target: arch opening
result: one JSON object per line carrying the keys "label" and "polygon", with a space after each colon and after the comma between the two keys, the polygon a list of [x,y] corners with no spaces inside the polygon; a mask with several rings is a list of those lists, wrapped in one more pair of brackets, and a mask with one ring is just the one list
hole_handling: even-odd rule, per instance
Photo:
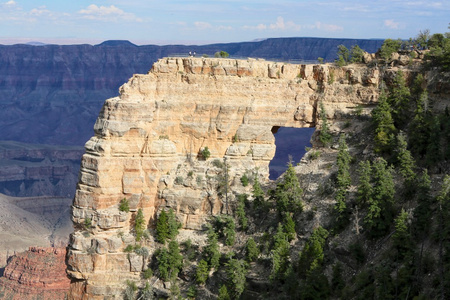
{"label": "arch opening", "polygon": [[311,147],[310,139],[316,128],[298,128],[274,126],[272,129],[275,139],[276,151],[274,157],[269,164],[269,179],[274,180],[276,179],[286,171],[291,156],[294,165],[299,162],[306,152],[305,147]]}

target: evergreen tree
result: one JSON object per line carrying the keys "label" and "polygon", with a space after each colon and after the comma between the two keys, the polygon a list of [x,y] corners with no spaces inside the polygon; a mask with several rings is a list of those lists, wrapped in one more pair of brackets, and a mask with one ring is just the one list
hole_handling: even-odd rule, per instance
{"label": "evergreen tree", "polygon": [[324,257],[323,249],[325,245],[325,241],[329,234],[327,230],[321,227],[315,229],[305,245],[299,256],[299,266],[298,264],[299,275],[301,278],[305,278],[312,272],[317,268],[321,267]]}
{"label": "evergreen tree", "polygon": [[275,198],[276,202],[277,209],[280,216],[281,216],[286,212],[301,212],[303,208],[302,199],[303,190],[300,188],[300,184],[297,176],[295,172],[294,168],[290,162],[288,168],[285,173],[281,181],[278,183],[273,197]]}
{"label": "evergreen tree", "polygon": [[441,133],[440,128],[440,122],[439,117],[435,116],[431,118],[430,129],[430,135],[428,143],[427,143],[425,159],[428,166],[432,166],[434,165],[441,160],[441,156],[440,137]]}
{"label": "evergreen tree", "polygon": [[162,210],[157,221],[156,228],[156,237],[158,242],[164,244],[165,242],[169,237],[168,218],[166,213],[165,210]]}
{"label": "evergreen tree", "polygon": [[138,211],[135,218],[135,225],[134,227],[136,235],[136,240],[139,241],[140,241],[144,234],[145,229],[145,221],[142,209],[138,209]]}
{"label": "evergreen tree", "polygon": [[222,285],[220,289],[219,290],[218,298],[216,299],[221,300],[231,300],[231,297],[229,295],[228,290],[226,286],[227,285]]}
{"label": "evergreen tree", "polygon": [[392,173],[392,168],[387,166],[387,162],[383,158],[378,158],[373,165],[373,190],[370,201],[367,214],[364,220],[370,235],[374,237],[385,234],[391,224],[392,218],[392,208],[395,191]]}
{"label": "evergreen tree", "polygon": [[327,146],[331,143],[332,137],[330,133],[329,128],[328,122],[324,105],[322,101],[320,101],[319,106],[319,117],[321,121],[321,125],[319,135],[319,139],[322,144],[326,147]]}
{"label": "evergreen tree", "polygon": [[430,119],[428,107],[428,94],[425,89],[416,100],[416,107],[413,119],[410,125],[409,136],[409,143],[411,147],[411,151],[417,156],[422,157],[425,155],[428,143],[430,136],[430,128],[428,120]]}
{"label": "evergreen tree", "polygon": [[388,101],[392,108],[392,116],[395,124],[397,128],[402,128],[406,123],[409,117],[410,109],[410,96],[411,96],[409,88],[407,87],[405,78],[403,73],[400,69],[394,78],[392,83],[390,86],[390,91]]}
{"label": "evergreen tree", "polygon": [[371,182],[371,171],[372,173],[370,161],[361,161],[359,164],[358,172],[359,178],[359,183],[357,189],[357,200],[359,205],[364,206],[364,205],[372,202],[371,196],[372,197],[373,190]]}
{"label": "evergreen tree", "polygon": [[205,260],[202,259],[198,264],[196,271],[196,282],[199,284],[205,284],[205,283],[208,278],[209,271],[208,264]]}
{"label": "evergreen tree", "polygon": [[396,142],[396,158],[399,168],[399,172],[405,180],[407,186],[411,187],[413,184],[416,177],[414,170],[415,162],[410,152],[407,148],[407,144],[405,135],[401,132],[397,135]]}
{"label": "evergreen tree", "polygon": [[245,231],[247,230],[248,226],[248,218],[246,217],[245,208],[245,202],[247,198],[247,195],[245,194],[241,194],[239,195],[238,196],[238,201],[236,209],[236,215],[237,217],[242,230]]}
{"label": "evergreen tree", "polygon": [[409,214],[402,209],[399,215],[395,220],[395,231],[392,237],[393,239],[393,245],[398,252],[401,259],[411,250],[413,246],[412,239],[411,235],[409,231],[408,220]]}
{"label": "evergreen tree", "polygon": [[247,269],[246,262],[243,260],[234,259],[232,258],[226,264],[226,271],[228,279],[228,285],[232,291],[231,294],[234,299],[238,299],[244,290],[245,288]]}
{"label": "evergreen tree", "polygon": [[179,232],[180,227],[181,229],[182,224],[179,222],[177,220],[173,210],[171,208],[168,213],[167,215],[168,235],[168,237],[173,240],[174,239],[175,239]]}
{"label": "evergreen tree", "polygon": [[264,191],[263,191],[259,182],[259,178],[258,173],[255,173],[254,181],[253,186],[252,196],[254,201],[254,204],[257,209],[262,207],[264,204]]}
{"label": "evergreen tree", "polygon": [[417,205],[414,211],[414,232],[419,235],[427,234],[430,228],[431,214],[432,210],[431,208],[432,202],[432,198],[430,193],[431,189],[431,182],[430,178],[426,169],[425,168],[422,174],[417,181]]}
{"label": "evergreen tree", "polygon": [[207,236],[208,234],[207,243],[207,244],[204,250],[204,255],[205,259],[210,267],[211,268],[217,269],[219,266],[220,255],[218,241],[218,236],[217,234],[212,227],[213,226],[209,226]]}
{"label": "evergreen tree", "polygon": [[290,213],[285,213],[283,219],[283,229],[288,240],[289,241],[291,241],[296,237],[295,222],[294,222]]}
{"label": "evergreen tree", "polygon": [[352,46],[350,51],[351,61],[353,63],[362,63],[363,61],[364,54],[364,50],[359,47],[358,45],[353,45],[355,46]]}
{"label": "evergreen tree", "polygon": [[375,151],[381,153],[390,151],[393,137],[396,131],[394,123],[391,112],[392,111],[391,106],[388,102],[385,92],[382,90],[379,97],[379,101],[377,107],[372,110],[372,114],[373,122],[375,126]]}
{"label": "evergreen tree", "polygon": [[338,51],[337,53],[338,57],[335,62],[336,62],[337,65],[341,67],[347,65],[349,61],[350,53],[350,51],[343,45],[339,45],[338,47]]}
{"label": "evergreen tree", "polygon": [[246,244],[246,259],[248,262],[252,262],[256,260],[259,256],[260,255],[260,251],[257,244],[256,243],[253,238],[249,238]]}
{"label": "evergreen tree", "polygon": [[339,141],[339,150],[337,158],[338,173],[337,174],[337,190],[335,198],[336,202],[334,209],[337,216],[337,220],[340,226],[345,226],[345,224],[349,219],[349,211],[347,207],[347,200],[348,190],[351,183],[349,168],[351,158],[348,151],[348,147],[346,143],[346,139],[345,134],[340,136]]}

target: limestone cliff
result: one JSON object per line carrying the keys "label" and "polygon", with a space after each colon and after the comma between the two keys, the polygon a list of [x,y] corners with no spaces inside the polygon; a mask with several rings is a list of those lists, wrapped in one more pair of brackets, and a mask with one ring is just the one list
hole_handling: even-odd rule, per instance
{"label": "limestone cliff", "polygon": [[[330,65],[296,65],[251,59],[247,60],[192,58],[165,58],[156,62],[148,74],[134,76],[120,88],[120,96],[106,100],[95,125],[95,135],[86,144],[86,152],[82,159],[79,182],[73,204],[72,218],[78,229],[72,234],[68,254],[68,272],[72,278],[71,297],[78,299],[101,299],[118,297],[127,279],[138,279],[146,265],[143,257],[123,252],[126,246],[134,243],[133,222],[137,209],[141,208],[150,229],[159,211],[168,207],[173,208],[185,229],[200,229],[208,216],[228,209],[228,201],[234,202],[231,194],[217,192],[219,169],[216,159],[227,159],[231,189],[244,173],[257,172],[262,179],[268,179],[268,165],[275,152],[273,132],[279,127],[314,127],[318,125],[317,105],[322,100],[329,119],[339,119],[357,106],[369,107],[378,101],[379,68],[362,65],[352,65],[341,68]],[[131,212],[119,211],[119,201],[124,198],[129,200]],[[207,147],[212,157],[205,160],[200,153]]]}

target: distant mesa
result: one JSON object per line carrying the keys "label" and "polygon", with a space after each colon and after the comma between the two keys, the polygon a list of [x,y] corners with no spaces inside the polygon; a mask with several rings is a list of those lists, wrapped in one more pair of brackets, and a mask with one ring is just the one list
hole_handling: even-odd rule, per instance
{"label": "distant mesa", "polygon": [[107,40],[109,41],[105,41],[95,46],[131,46],[136,47],[138,46],[134,44],[127,40]]}

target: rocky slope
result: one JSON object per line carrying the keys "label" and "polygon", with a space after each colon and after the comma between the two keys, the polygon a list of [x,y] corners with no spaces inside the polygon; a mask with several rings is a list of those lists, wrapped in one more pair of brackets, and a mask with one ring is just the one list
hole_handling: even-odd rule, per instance
{"label": "rocky slope", "polygon": [[70,285],[70,281],[65,272],[65,256],[66,252],[64,248],[51,248],[31,247],[28,251],[19,253],[12,257],[4,271],[3,277],[0,277],[0,299],[9,299],[13,300],[26,299],[66,299],[68,290]]}
{"label": "rocky slope", "polygon": [[16,253],[24,251],[33,246],[48,247],[54,245],[66,245],[68,241],[68,237],[73,228],[70,219],[70,210],[71,198],[52,198],[48,197],[34,198],[20,198],[10,197],[0,194],[0,238],[2,242],[0,244],[0,267],[6,266],[6,260]]}
{"label": "rocky slope", "polygon": [[[151,228],[158,213],[163,209],[173,208],[184,229],[200,229],[208,216],[227,211],[234,196],[219,195],[217,191],[220,169],[216,160],[225,158],[230,168],[228,173],[231,189],[243,174],[257,172],[262,180],[268,180],[268,163],[273,158],[275,149],[273,132],[279,127],[313,127],[318,125],[318,103],[322,102],[329,118],[337,124],[357,106],[368,109],[377,102],[381,71],[375,66],[356,65],[340,68],[330,65],[295,65],[252,59],[246,60],[191,58],[165,58],[158,61],[147,75],[134,75],[120,90],[120,96],[106,101],[95,124],[95,135],[86,144],[86,153],[81,160],[80,179],[73,205],[72,218],[78,229],[72,234],[68,254],[68,272],[72,278],[71,297],[75,299],[100,299],[118,297],[127,279],[139,280],[140,272],[147,266],[141,256],[124,252],[125,246],[134,244],[133,227],[137,209],[142,209],[146,223]],[[119,211],[119,201],[124,198],[128,199],[131,212]],[[212,157],[205,160],[204,153],[206,146]]]}

